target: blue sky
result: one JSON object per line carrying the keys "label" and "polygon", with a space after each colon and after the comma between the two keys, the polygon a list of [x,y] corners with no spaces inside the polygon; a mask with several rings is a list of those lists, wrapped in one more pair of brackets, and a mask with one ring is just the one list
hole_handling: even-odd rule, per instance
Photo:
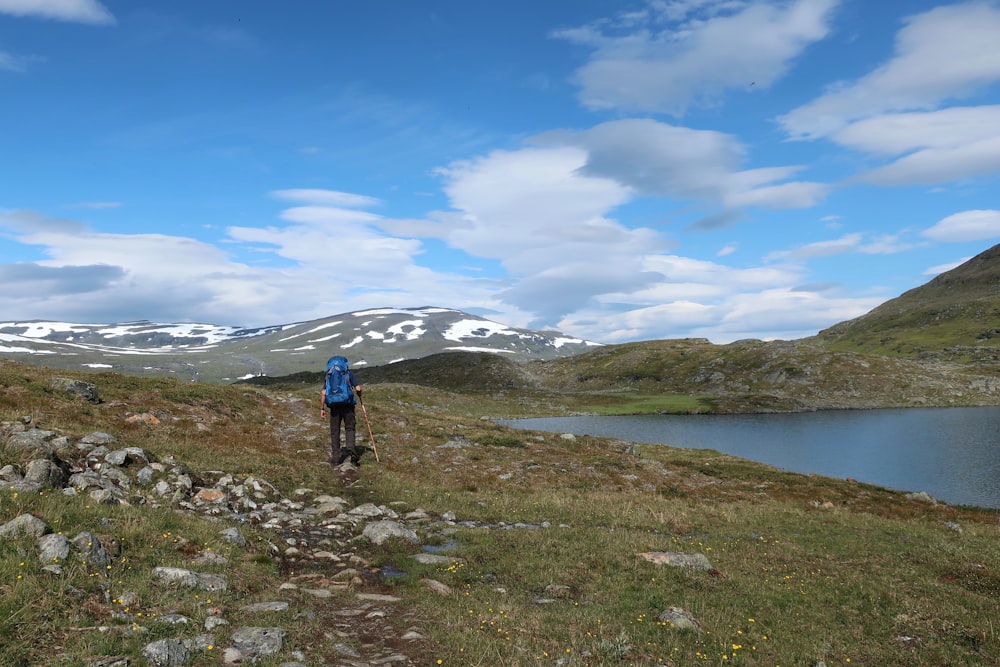
{"label": "blue sky", "polygon": [[289,3],[224,0],[0,0],[0,319],[109,323],[136,320],[251,326],[305,321],[359,309],[434,305],[461,309],[513,326],[553,329],[603,343],[695,336],[721,343],[743,338],[800,338],[863,313],[1000,242],[1000,1],[852,0],[712,0],[439,2],[299,0]]}

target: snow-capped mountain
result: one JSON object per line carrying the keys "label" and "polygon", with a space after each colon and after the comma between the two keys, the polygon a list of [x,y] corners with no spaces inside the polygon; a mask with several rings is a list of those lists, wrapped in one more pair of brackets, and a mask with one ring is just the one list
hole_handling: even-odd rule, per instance
{"label": "snow-capped mountain", "polygon": [[57,368],[108,370],[130,374],[167,375],[212,382],[225,382],[256,375],[276,376],[322,369],[328,357],[339,354],[349,357],[353,367],[375,366],[447,351],[480,351],[508,355],[520,359],[548,359],[576,354],[599,344],[553,332],[518,329],[453,309],[426,307],[409,309],[383,308],[352,312],[312,321],[250,329],[220,325],[154,323],[145,321],[115,324],[85,324],[41,321],[19,322],[0,322],[0,357]]}

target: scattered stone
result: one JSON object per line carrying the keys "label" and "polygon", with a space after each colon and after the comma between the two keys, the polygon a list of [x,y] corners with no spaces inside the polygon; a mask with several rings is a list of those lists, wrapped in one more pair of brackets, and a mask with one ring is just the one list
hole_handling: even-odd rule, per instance
{"label": "scattered stone", "polygon": [[131,414],[124,420],[128,423],[141,423],[151,425],[157,425],[161,422],[158,417],[150,413]]}
{"label": "scattered stone", "polygon": [[433,579],[425,578],[419,580],[420,584],[429,590],[443,596],[450,596],[453,590],[447,585],[442,582]]}
{"label": "scattered stone", "polygon": [[46,459],[38,459],[30,461],[24,475],[24,480],[30,482],[34,482],[45,488],[62,488],[68,478],[67,472],[52,460]]}
{"label": "scattered stone", "polygon": [[0,537],[11,537],[21,535],[33,537],[40,537],[45,534],[51,532],[51,528],[42,520],[35,516],[30,514],[21,514],[5,524],[0,524]]}
{"label": "scattered stone", "polygon": [[398,602],[402,601],[402,598],[388,595],[363,593],[357,593],[356,598],[360,600],[379,602]]}
{"label": "scattered stone", "polygon": [[72,539],[72,544],[84,557],[85,562],[90,566],[97,568],[106,568],[111,565],[112,561],[111,556],[97,537],[89,532],[81,532]]}
{"label": "scattered stone", "polygon": [[69,557],[71,546],[69,539],[60,534],[51,533],[42,536],[37,540],[36,545],[38,552],[39,561],[44,565],[61,564]]}
{"label": "scattered stone", "polygon": [[249,613],[272,612],[280,612],[287,611],[290,603],[282,601],[273,601],[271,602],[264,602],[256,603],[244,606],[242,610]]}
{"label": "scattered stone", "polygon": [[242,548],[246,546],[246,542],[245,538],[241,532],[237,527],[232,527],[224,529],[220,533],[222,539],[226,542]]}
{"label": "scattered stone", "polygon": [[96,385],[71,378],[57,377],[50,380],[50,386],[58,390],[74,396],[78,396],[91,403],[100,403],[99,393]]}
{"label": "scattered stone", "polygon": [[190,653],[184,642],[179,639],[163,639],[148,644],[142,648],[142,655],[154,665],[165,667],[178,666],[187,664],[190,659]]}
{"label": "scattered stone", "polygon": [[392,539],[401,539],[413,544],[420,544],[419,536],[413,531],[399,523],[391,520],[382,520],[367,525],[364,529],[363,536],[375,544],[381,545]]}
{"label": "scattered stone", "polygon": [[255,661],[260,658],[274,655],[281,651],[286,631],[276,627],[241,627],[234,632],[232,638],[232,647],[238,651],[244,659]]}
{"label": "scattered stone", "polygon": [[689,612],[680,607],[672,606],[661,613],[657,619],[660,623],[669,623],[672,627],[683,630],[692,630],[698,632],[702,630],[700,622]]}
{"label": "scattered stone", "polygon": [[171,625],[186,625],[190,623],[190,619],[182,614],[174,613],[167,613],[156,616],[152,620],[153,622]]}
{"label": "scattered stone", "polygon": [[22,452],[32,456],[52,459],[55,454],[55,448],[51,442],[57,437],[55,432],[39,429],[30,429],[12,434],[7,440],[7,445],[13,450]]}
{"label": "scattered stone", "polygon": [[571,598],[572,596],[571,588],[569,586],[556,584],[550,584],[545,587],[544,592],[548,597],[562,599]]}
{"label": "scattered stone", "polygon": [[99,432],[93,432],[81,438],[77,443],[84,445],[105,445],[116,441],[115,436],[107,433],[97,431]]}
{"label": "scattered stone", "polygon": [[703,570],[712,570],[713,566],[705,555],[700,553],[656,552],[647,552],[637,554],[646,560],[657,564],[670,566]]}
{"label": "scattered stone", "polygon": [[226,590],[228,585],[224,576],[215,574],[199,573],[180,568],[170,567],[156,567],[152,572],[154,579],[162,583],[175,585],[188,588],[196,588],[208,591],[215,591]]}

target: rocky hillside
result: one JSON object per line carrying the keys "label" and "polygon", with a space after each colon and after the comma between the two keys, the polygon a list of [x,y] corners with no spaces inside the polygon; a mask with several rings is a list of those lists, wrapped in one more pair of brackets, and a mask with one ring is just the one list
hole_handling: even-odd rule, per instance
{"label": "rocky hillside", "polygon": [[1000,369],[1000,245],[997,245],[927,283],[883,304],[861,317],[835,325],[819,333],[814,340],[834,350],[846,350],[911,358],[935,358],[977,363]]}
{"label": "rocky hillside", "polygon": [[[357,371],[362,384],[379,383],[415,384],[441,390],[486,394],[500,392],[523,395],[522,402],[535,414],[559,414],[572,409],[624,412],[790,412],[826,409],[856,409],[927,406],[1000,405],[1000,377],[969,366],[940,361],[922,361],[847,352],[831,352],[818,345],[801,342],[742,341],[719,346],[695,338],[608,346],[563,359],[527,363],[480,353],[449,353]],[[322,374],[313,372],[282,378],[253,378],[249,383],[290,388],[301,385],[320,386]],[[672,406],[669,398],[682,395],[686,401]]]}

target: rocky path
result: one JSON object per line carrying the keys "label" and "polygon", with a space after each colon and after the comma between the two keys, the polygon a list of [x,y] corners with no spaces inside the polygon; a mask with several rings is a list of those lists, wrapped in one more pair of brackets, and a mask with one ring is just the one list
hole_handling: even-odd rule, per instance
{"label": "rocky path", "polygon": [[[75,440],[25,421],[3,424],[0,441],[20,464],[0,462],[0,490],[20,494],[55,490],[93,504],[162,506],[220,521],[219,538],[238,550],[248,548],[245,534],[251,525],[268,537],[264,547],[285,577],[276,590],[255,593],[256,602],[213,606],[202,624],[180,614],[161,614],[153,618],[137,614],[138,596],[134,591],[116,590],[111,576],[103,586],[103,611],[95,615],[109,620],[104,624],[74,628],[74,632],[145,634],[152,624],[176,627],[170,637],[146,643],[142,652],[149,665],[186,665],[207,652],[221,656],[222,664],[237,664],[274,656],[286,660],[282,666],[317,665],[365,666],[427,664],[428,642],[419,621],[407,615],[403,601],[361,554],[361,547],[397,539],[411,543],[414,559],[452,563],[458,556],[426,553],[420,547],[427,540],[444,541],[459,528],[454,516],[435,517],[420,509],[403,512],[401,507],[355,504],[343,497],[299,487],[286,497],[263,478],[235,476],[224,471],[195,472],[169,456],[160,461],[144,449],[120,445],[112,434],[96,432]],[[34,539],[40,572],[58,582],[71,562],[83,560],[94,572],[113,571],[124,554],[111,526],[108,534],[53,529],[59,518],[20,514],[0,524],[0,539]],[[188,556],[184,567],[154,567],[148,575],[158,586],[219,594],[230,589],[227,560],[216,552],[185,543],[179,535],[177,547]],[[318,623],[325,630],[310,646],[289,643],[288,618]],[[130,665],[128,657],[93,656],[89,664],[98,667]],[[352,484],[358,479],[348,464],[334,472]],[[450,593],[443,583],[425,579],[422,583],[443,594]],[[254,624],[235,625],[229,618],[237,616]]]}

